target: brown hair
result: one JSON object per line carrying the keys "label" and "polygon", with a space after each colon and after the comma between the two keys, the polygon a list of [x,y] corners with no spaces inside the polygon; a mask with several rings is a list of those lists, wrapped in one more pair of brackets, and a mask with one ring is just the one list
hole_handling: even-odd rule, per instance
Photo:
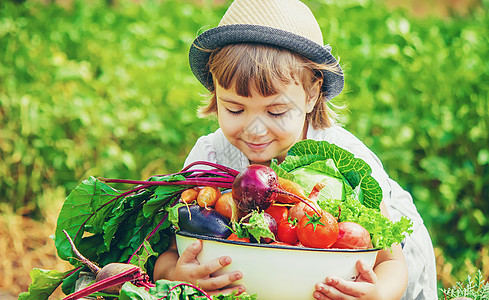
{"label": "brown hair", "polygon": [[[321,85],[323,78],[321,70],[328,70],[332,72],[337,72],[338,65],[327,65],[314,63],[301,55],[282,48],[259,44],[233,44],[215,50],[211,53],[208,64],[209,70],[213,77],[214,82],[226,89],[234,87],[237,94],[244,97],[251,97],[251,90],[255,89],[260,95],[265,97],[279,94],[281,85],[294,83],[302,85],[307,95],[317,82]],[[334,105],[325,101],[326,96],[322,89],[312,111],[306,115],[306,121],[311,123],[314,129],[320,129],[330,127],[336,120],[338,115],[333,109]],[[209,116],[217,113],[217,101],[215,92],[211,91],[210,99],[199,111],[201,116]]]}

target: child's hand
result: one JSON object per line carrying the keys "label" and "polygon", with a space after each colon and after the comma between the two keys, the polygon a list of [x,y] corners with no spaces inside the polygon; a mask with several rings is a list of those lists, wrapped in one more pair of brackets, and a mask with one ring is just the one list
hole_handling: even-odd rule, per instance
{"label": "child's hand", "polygon": [[382,299],[381,295],[379,295],[378,287],[376,285],[377,281],[377,277],[372,268],[368,267],[362,261],[357,261],[356,265],[359,272],[359,276],[355,282],[348,281],[343,279],[331,276],[326,278],[325,283],[320,283],[316,284],[314,293],[313,294],[314,298],[319,299]]}
{"label": "child's hand", "polygon": [[187,247],[181,255],[178,260],[174,270],[170,274],[171,280],[185,281],[196,285],[210,294],[228,294],[235,290],[241,293],[245,291],[245,286],[235,286],[231,288],[222,289],[231,283],[242,278],[242,273],[238,271],[222,274],[213,278],[210,275],[225,266],[229,265],[231,262],[231,257],[224,256],[202,264],[197,261],[196,257],[200,252],[202,248],[202,242],[198,240]]}

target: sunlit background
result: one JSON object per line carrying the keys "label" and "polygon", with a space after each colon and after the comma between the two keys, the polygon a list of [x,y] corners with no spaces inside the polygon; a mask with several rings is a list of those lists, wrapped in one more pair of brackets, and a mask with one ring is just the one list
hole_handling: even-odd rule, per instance
{"label": "sunlit background", "polygon": [[[0,5],[0,299],[26,290],[30,282],[29,271],[35,268],[69,270],[69,265],[57,259],[53,241],[49,237],[54,231],[57,216],[66,195],[87,176],[142,179],[179,170],[188,152],[198,137],[217,129],[216,121],[196,118],[196,108],[204,98],[205,91],[190,72],[187,59],[189,45],[199,32],[217,25],[230,1],[104,1],[98,0],[74,1],[3,1]],[[346,74],[345,90],[336,100],[349,104],[341,119],[347,129],[356,135],[381,158],[388,173],[413,195],[416,204],[433,238],[437,260],[439,288],[448,288],[481,270],[485,279],[489,277],[489,147],[489,0],[382,1],[378,0],[304,0],[310,6],[322,28],[325,42],[330,43]]]}

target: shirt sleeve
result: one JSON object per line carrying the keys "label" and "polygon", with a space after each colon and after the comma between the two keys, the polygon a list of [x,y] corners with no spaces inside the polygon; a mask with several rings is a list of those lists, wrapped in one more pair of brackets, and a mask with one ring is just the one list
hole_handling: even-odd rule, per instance
{"label": "shirt sleeve", "polygon": [[[184,167],[185,167],[194,162],[199,161],[205,161],[213,163],[217,163],[217,156],[216,151],[213,146],[212,139],[212,134],[200,137],[196,142],[194,146],[189,153],[184,163]],[[206,166],[201,166],[204,167]]]}

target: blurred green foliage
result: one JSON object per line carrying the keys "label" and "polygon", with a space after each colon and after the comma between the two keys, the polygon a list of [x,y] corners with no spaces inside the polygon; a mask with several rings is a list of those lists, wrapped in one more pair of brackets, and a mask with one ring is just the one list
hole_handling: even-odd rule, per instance
{"label": "blurred green foliage", "polygon": [[[327,24],[329,20],[337,18],[337,27],[326,28],[325,36],[331,36],[346,71],[346,92],[343,96],[349,102],[351,113],[346,118],[347,128],[359,136],[382,160],[390,176],[411,192],[436,245],[460,265],[465,258],[475,262],[478,258],[478,250],[489,243],[489,150],[489,26],[488,2],[467,18],[454,17],[450,19],[413,19],[400,12],[389,13],[377,8],[370,2],[362,6],[343,7],[343,12],[336,14],[326,10],[321,15],[320,24]],[[458,278],[463,278],[463,268],[454,268]]]}
{"label": "blurred green foliage", "polygon": [[164,1],[158,4],[151,1],[138,5],[132,1],[108,8],[105,1],[77,1],[69,11],[55,5],[44,6],[37,1],[27,1],[25,5],[1,4],[0,43],[0,108],[1,124],[0,151],[2,158],[0,164],[0,198],[16,208],[35,206],[36,196],[46,186],[64,186],[69,190],[90,175],[123,178],[138,178],[144,173],[150,175],[178,170],[197,137],[210,131],[215,124],[196,118],[196,107],[203,98],[198,95],[205,90],[199,87],[188,66],[187,54],[189,45],[204,23],[214,23],[221,12],[175,1]]}
{"label": "blurred green foliage", "polygon": [[[90,175],[107,177],[140,179],[152,175],[177,171],[197,138],[218,128],[215,122],[196,118],[196,108],[204,98],[205,89],[199,85],[188,67],[187,54],[190,43],[203,30],[216,26],[226,7],[174,0],[133,2],[120,1],[110,7],[105,0],[77,1],[68,9],[33,1],[18,4],[2,1],[0,9],[0,201],[19,211],[35,213],[38,209],[37,199],[44,189],[62,186],[68,191]],[[341,117],[346,127],[366,143],[382,160],[390,176],[411,192],[437,247],[444,249],[448,261],[457,266],[458,278],[464,279],[463,258],[476,261],[480,246],[489,244],[489,146],[489,2],[485,0],[469,16],[444,19],[432,18],[414,18],[402,11],[391,11],[375,0],[310,0],[305,2],[311,7],[323,29],[324,41],[331,44],[345,71],[346,87],[339,100],[348,103],[350,112]]]}

